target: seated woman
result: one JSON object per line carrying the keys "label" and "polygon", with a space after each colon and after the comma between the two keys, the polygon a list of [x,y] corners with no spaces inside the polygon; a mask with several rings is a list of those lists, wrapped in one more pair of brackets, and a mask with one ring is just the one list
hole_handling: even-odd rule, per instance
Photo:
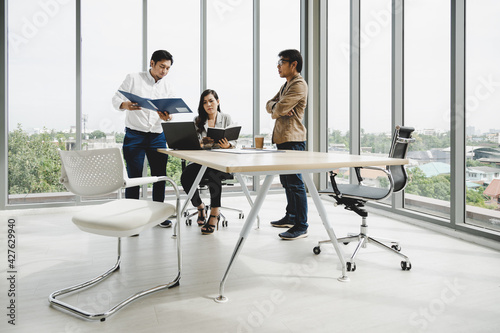
{"label": "seated woman", "polygon": [[[208,145],[224,149],[234,148],[236,145],[236,141],[229,141],[225,138],[216,143],[206,135],[209,127],[226,128],[232,124],[230,115],[220,112],[219,99],[217,93],[213,90],[207,89],[201,95],[198,108],[198,115],[195,119],[195,122],[201,146]],[[198,225],[203,227],[201,229],[202,234],[212,234],[219,223],[220,219],[219,209],[221,205],[221,195],[222,191],[221,178],[222,172],[208,167],[203,177],[209,180],[207,184],[209,188],[211,200],[210,207],[210,217],[206,220],[205,212],[205,205],[200,198],[199,191],[196,190],[191,200],[192,204],[198,209]],[[194,163],[189,163],[184,169],[181,176],[181,183],[185,192],[188,193],[193,185],[194,180],[202,166]]]}

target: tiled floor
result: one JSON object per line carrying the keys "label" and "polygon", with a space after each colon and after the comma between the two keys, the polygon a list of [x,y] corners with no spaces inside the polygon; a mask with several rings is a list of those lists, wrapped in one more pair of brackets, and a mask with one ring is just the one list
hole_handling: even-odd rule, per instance
{"label": "tiled floor", "polygon": [[[116,247],[115,239],[82,233],[70,221],[71,212],[82,208],[50,208],[42,210],[2,212],[1,250],[3,261],[1,287],[4,311],[7,315],[7,270],[6,228],[7,215],[16,219],[18,254],[16,326],[8,325],[5,314],[0,324],[1,332],[226,332],[497,332],[500,325],[500,252],[376,214],[369,214],[370,234],[400,239],[403,252],[411,258],[412,271],[401,271],[399,258],[372,246],[361,250],[356,261],[357,271],[349,273],[350,283],[338,282],[341,267],[331,245],[323,245],[321,255],[313,255],[312,248],[327,235],[311,200],[309,210],[310,236],[296,241],[282,241],[276,235],[283,230],[270,227],[268,221],[281,218],[284,208],[284,194],[268,195],[261,212],[262,225],[259,230],[253,230],[229,276],[225,292],[230,301],[220,305],[212,299],[218,295],[219,283],[237,240],[242,223],[237,214],[228,212],[229,226],[218,230],[214,235],[202,236],[197,226],[181,225],[183,268],[180,286],[137,300],[103,322],[85,321],[52,308],[48,304],[47,298],[51,291],[77,283],[100,274],[114,263]],[[119,299],[141,289],[169,282],[176,275],[175,244],[171,238],[172,230],[155,227],[136,237],[123,240],[123,260],[119,273],[93,288],[64,298],[91,311],[103,311]],[[360,219],[355,214],[325,202],[337,236],[358,231]],[[244,207],[248,211],[245,197],[224,198],[224,205]],[[353,250],[355,245],[341,246],[347,257]]]}

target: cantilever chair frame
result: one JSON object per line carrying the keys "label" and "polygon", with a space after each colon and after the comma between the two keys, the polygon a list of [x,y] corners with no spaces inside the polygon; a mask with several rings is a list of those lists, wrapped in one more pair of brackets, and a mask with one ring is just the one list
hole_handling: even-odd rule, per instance
{"label": "cantilever chair frame", "polygon": [[[117,255],[117,259],[114,265],[105,272],[85,282],[66,288],[55,291],[49,295],[49,301],[50,305],[76,315],[85,319],[105,321],[106,318],[137,299],[158,291],[175,287],[179,285],[181,275],[182,263],[180,232],[178,223],[175,227],[177,251],[177,261],[178,271],[176,276],[171,282],[153,287],[136,293],[121,301],[106,311],[98,313],[91,313],[62,301],[56,298],[57,297],[93,286],[104,280],[120,268],[121,260],[121,237],[118,237]],[[121,193],[124,188],[152,183],[160,181],[164,181],[168,182],[173,186],[176,196],[176,202],[175,209],[177,216],[180,216],[180,194],[177,185],[173,180],[166,176],[150,177],[128,178],[123,163],[120,150],[117,148],[111,148],[117,150],[122,165],[123,173],[123,183],[108,194],[118,190],[118,198],[121,198]],[[68,184],[68,180],[64,168],[64,162],[63,162],[61,182],[74,193],[75,193]],[[68,152],[60,152],[62,160],[63,155]],[[157,223],[147,224],[154,225]]]}
{"label": "cantilever chair frame", "polygon": [[[386,169],[375,167],[360,167],[354,168],[358,183],[355,187],[356,193],[343,193],[339,188],[335,180],[336,173],[330,170],[330,178],[332,186],[332,191],[321,191],[322,194],[327,194],[336,200],[335,205],[344,205],[345,209],[353,211],[363,218],[361,224],[359,234],[350,234],[346,237],[338,238],[337,241],[346,245],[354,241],[359,241],[350,259],[346,264],[347,271],[356,271],[356,265],[354,259],[361,248],[366,248],[368,243],[372,243],[377,246],[397,255],[404,259],[401,263],[402,270],[410,270],[412,266],[408,257],[400,252],[401,247],[398,241],[379,237],[375,238],[368,235],[368,226],[366,220],[368,213],[363,209],[364,205],[367,201],[377,201],[384,200],[392,194],[403,190],[407,184],[407,175],[404,166],[387,166]],[[377,196],[362,196],[358,190],[371,189],[363,184],[363,179],[361,175],[361,169],[367,169],[376,170],[384,172],[390,184],[385,194],[382,188],[377,189]],[[409,143],[416,141],[410,136],[414,128],[402,128],[409,132],[409,138],[399,137],[402,127],[396,126],[392,140],[389,157],[395,157],[397,144],[401,144],[405,145],[402,155],[396,157],[404,158],[407,152]],[[402,172],[401,176],[405,180],[396,184],[393,175],[392,168],[399,168]],[[320,247],[322,243],[331,243],[330,239],[323,241],[319,241],[317,246],[312,249],[315,254],[319,254],[321,251]],[[390,247],[383,243],[391,243]]]}

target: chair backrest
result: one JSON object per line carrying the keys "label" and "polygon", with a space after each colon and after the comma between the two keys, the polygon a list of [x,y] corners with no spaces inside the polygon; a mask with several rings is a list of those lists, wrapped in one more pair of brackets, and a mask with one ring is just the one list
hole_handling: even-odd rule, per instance
{"label": "chair backrest", "polygon": [[[411,135],[415,128],[410,127],[396,126],[392,140],[391,148],[389,153],[389,157],[398,158],[406,158],[409,143],[413,142]],[[403,165],[397,165],[395,166],[388,166],[388,170],[389,170],[393,178],[394,184],[393,192],[397,192],[403,190],[407,183],[407,175],[406,170]]]}
{"label": "chair backrest", "polygon": [[80,196],[97,196],[111,193],[119,189],[124,186],[124,166],[122,156],[119,148],[108,148],[104,149],[73,151],[60,151],[60,155],[62,163],[61,173],[62,173],[60,180],[69,191]]}

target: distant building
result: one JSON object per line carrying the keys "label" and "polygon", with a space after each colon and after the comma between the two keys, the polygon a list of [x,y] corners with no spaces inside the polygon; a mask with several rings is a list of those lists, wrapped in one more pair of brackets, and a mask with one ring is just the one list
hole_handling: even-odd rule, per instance
{"label": "distant building", "polygon": [[478,160],[485,163],[494,163],[500,166],[500,148],[492,148],[485,147],[481,148],[478,148],[474,150],[474,154],[473,158],[474,160]]}
{"label": "distant building", "polygon": [[[438,162],[430,162],[432,163],[423,164],[418,166],[419,169],[422,170],[426,177],[430,177],[437,176],[443,174],[450,174],[450,165],[446,163]],[[414,168],[409,168],[412,169]]]}
{"label": "distant building", "polygon": [[491,199],[490,203],[493,204],[499,205],[500,203],[500,179],[494,179],[488,186],[484,191],[483,194],[490,197]]}
{"label": "distant building", "polygon": [[466,179],[469,181],[478,182],[486,184],[490,184],[494,179],[500,179],[500,168],[487,167],[483,167],[470,167],[466,168]]}
{"label": "distant building", "polygon": [[432,149],[425,151],[408,151],[407,156],[408,158],[416,160],[421,163],[438,162],[445,163],[449,164],[451,160],[450,149],[448,148],[435,148],[437,149]]}

